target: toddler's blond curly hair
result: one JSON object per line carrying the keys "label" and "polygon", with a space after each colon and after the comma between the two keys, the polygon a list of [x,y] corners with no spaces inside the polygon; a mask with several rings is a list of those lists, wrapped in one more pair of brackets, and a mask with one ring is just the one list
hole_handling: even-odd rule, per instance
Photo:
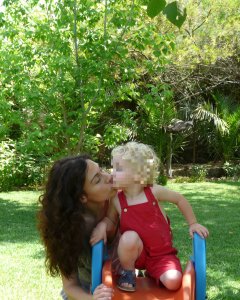
{"label": "toddler's blond curly hair", "polygon": [[133,166],[134,170],[140,177],[140,183],[147,185],[152,185],[156,180],[158,173],[159,160],[155,152],[151,146],[145,144],[132,141],[127,143],[123,145],[118,146],[111,151],[112,159],[116,156],[120,156],[124,160],[128,161]]}

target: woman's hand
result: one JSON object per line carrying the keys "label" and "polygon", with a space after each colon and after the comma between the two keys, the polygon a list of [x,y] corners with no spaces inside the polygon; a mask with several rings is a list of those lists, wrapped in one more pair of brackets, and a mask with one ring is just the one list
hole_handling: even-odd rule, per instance
{"label": "woman's hand", "polygon": [[111,300],[113,296],[113,289],[111,288],[109,288],[103,284],[100,285],[94,290],[93,297],[94,300]]}
{"label": "woman's hand", "polygon": [[189,232],[191,237],[193,238],[193,233],[195,232],[199,234],[202,238],[207,238],[209,234],[208,229],[200,224],[196,223],[192,224],[191,224],[189,228]]}
{"label": "woman's hand", "polygon": [[103,221],[99,223],[98,224],[94,229],[92,232],[90,239],[90,241],[91,247],[99,241],[103,239],[105,244],[107,240],[107,232],[106,234],[107,224]]}

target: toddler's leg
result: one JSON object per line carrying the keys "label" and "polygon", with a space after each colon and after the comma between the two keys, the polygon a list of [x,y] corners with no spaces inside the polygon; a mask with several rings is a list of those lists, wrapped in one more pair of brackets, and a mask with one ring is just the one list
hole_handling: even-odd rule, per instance
{"label": "toddler's leg", "polygon": [[[134,231],[127,231],[122,234],[122,235],[119,241],[118,250],[118,254],[121,265],[124,270],[130,270],[134,271],[135,269],[135,261],[137,260],[141,253],[143,249],[143,244],[138,234]],[[122,283],[121,285],[125,287],[131,287],[134,285],[127,283]]]}
{"label": "toddler's leg", "polygon": [[167,289],[171,290],[175,290],[179,289],[182,283],[182,274],[180,271],[176,270],[168,270],[160,276],[160,280]]}
{"label": "toddler's leg", "polygon": [[135,268],[135,262],[140,255],[143,249],[143,244],[138,234],[134,231],[125,231],[120,238],[118,248],[118,254],[121,265],[123,269],[134,270]]}

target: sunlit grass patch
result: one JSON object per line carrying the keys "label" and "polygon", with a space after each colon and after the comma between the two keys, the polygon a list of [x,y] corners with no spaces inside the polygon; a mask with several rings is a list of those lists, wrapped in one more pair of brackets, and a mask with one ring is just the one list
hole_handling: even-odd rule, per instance
{"label": "sunlit grass patch", "polygon": [[5,300],[46,300],[53,300],[60,299],[59,294],[61,287],[60,279],[54,279],[46,275],[44,263],[44,253],[43,248],[39,241],[39,236],[36,227],[36,219],[37,201],[39,194],[35,192],[12,192],[10,193],[0,193],[0,272],[1,276],[0,293],[0,298]]}
{"label": "sunlit grass patch", "polygon": [[[38,192],[22,192],[0,193],[0,272],[1,276],[0,287],[0,298],[6,300],[55,300],[60,299],[61,282],[60,278],[52,278],[46,274],[44,263],[44,253],[36,227],[36,213],[38,205]],[[240,183],[204,183],[200,182],[183,184],[169,183],[168,187],[184,194],[191,204],[200,223],[208,227],[210,235],[207,241],[207,295],[210,300],[232,300],[240,299],[240,254],[239,247],[240,235],[239,231],[240,201]],[[174,236],[174,245],[178,248],[181,261],[184,267],[191,254],[192,242],[188,234],[188,227],[182,215],[174,205],[168,204],[164,206],[170,218]]]}
{"label": "sunlit grass patch", "polygon": [[[207,293],[208,299],[215,300],[226,299],[224,300],[240,299],[240,252],[239,248],[240,234],[239,232],[240,224],[239,218],[240,214],[240,182],[223,182],[219,183],[207,182],[206,183],[168,184],[168,188],[181,192],[188,199],[192,206],[197,217],[199,223],[206,226],[210,231],[210,235],[207,241]],[[171,205],[167,205],[168,213],[172,221],[173,230],[176,244],[179,249],[179,254],[181,261],[185,262],[187,252],[185,235],[188,229],[186,226],[183,218],[177,209]]]}

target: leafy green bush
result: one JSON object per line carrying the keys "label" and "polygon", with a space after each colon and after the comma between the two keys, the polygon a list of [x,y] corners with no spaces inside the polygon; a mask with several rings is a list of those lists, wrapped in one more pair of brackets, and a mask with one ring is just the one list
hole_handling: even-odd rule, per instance
{"label": "leafy green bush", "polygon": [[226,161],[223,167],[223,168],[226,172],[228,177],[232,177],[237,179],[240,178],[240,166],[239,164],[235,164],[231,163],[227,162]]}
{"label": "leafy green bush", "polygon": [[174,181],[176,183],[192,183],[196,181],[194,178],[190,177],[183,176],[179,176],[175,178]]}
{"label": "leafy green bush", "polygon": [[167,176],[163,175],[159,175],[157,179],[157,183],[163,186],[167,185],[167,180],[168,180]]}
{"label": "leafy green bush", "polygon": [[206,179],[207,171],[206,167],[198,165],[196,165],[192,167],[191,172],[190,178],[192,179],[192,182],[196,182],[205,181]]}
{"label": "leafy green bush", "polygon": [[44,172],[46,161],[39,161],[34,157],[28,154],[21,154],[17,152],[14,142],[10,140],[6,141],[2,141],[0,144],[0,191],[9,191],[15,189],[30,187],[35,187],[40,184],[43,180]]}

